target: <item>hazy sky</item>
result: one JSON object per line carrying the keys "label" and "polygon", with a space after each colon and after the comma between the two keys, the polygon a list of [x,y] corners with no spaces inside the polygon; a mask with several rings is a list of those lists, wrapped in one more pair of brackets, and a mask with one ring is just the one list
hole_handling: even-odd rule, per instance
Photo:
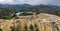
{"label": "hazy sky", "polygon": [[0,4],[6,4],[4,3],[8,4],[6,3],[11,4],[29,4],[34,5],[43,4],[54,5],[59,5],[60,7],[60,0],[0,0]]}

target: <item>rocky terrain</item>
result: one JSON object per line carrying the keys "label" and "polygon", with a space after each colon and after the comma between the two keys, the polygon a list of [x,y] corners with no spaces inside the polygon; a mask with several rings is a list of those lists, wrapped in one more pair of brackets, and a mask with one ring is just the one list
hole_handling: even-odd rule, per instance
{"label": "rocky terrain", "polygon": [[[41,13],[37,15],[33,14],[35,15],[23,16],[18,16],[18,20],[17,18],[9,19],[11,20],[6,20],[0,19],[0,28],[4,31],[14,31],[12,30],[16,31],[18,28],[19,31],[60,31],[60,17],[55,15],[48,14],[44,13]],[[14,27],[13,29],[11,28]],[[17,29],[15,28],[17,27]],[[31,29],[31,27],[32,27],[32,28]]]}

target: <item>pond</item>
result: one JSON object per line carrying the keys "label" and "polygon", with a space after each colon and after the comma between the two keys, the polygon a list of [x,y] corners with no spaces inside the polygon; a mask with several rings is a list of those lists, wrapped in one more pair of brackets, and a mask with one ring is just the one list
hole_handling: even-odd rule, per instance
{"label": "pond", "polygon": [[17,12],[16,15],[22,16],[33,15],[32,13],[24,12]]}
{"label": "pond", "polygon": [[23,12],[17,12],[16,15],[18,15],[22,13],[25,13]]}

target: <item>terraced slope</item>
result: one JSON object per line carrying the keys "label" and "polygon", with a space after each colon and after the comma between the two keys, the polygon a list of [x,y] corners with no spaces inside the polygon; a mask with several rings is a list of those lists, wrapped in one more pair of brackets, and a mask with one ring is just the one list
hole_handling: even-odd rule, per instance
{"label": "terraced slope", "polygon": [[[10,20],[6,20],[0,19],[0,28],[4,30],[2,31],[12,31],[11,28],[11,27],[15,27],[14,30],[16,31],[17,29],[17,28],[21,31],[26,31],[24,30],[31,31],[33,28],[33,31],[37,31],[35,30],[42,31],[60,31],[60,17],[55,15],[54,15],[43,13],[36,15],[23,16],[17,16],[20,18],[16,19],[14,18]],[[32,26],[34,28],[29,27]],[[26,27],[27,25],[27,29]],[[36,25],[35,26],[35,24],[36,24]]]}

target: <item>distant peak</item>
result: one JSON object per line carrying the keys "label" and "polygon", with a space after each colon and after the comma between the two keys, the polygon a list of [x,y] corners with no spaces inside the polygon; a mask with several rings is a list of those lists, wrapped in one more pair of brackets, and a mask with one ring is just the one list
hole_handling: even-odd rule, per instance
{"label": "distant peak", "polygon": [[22,4],[24,5],[31,6],[30,4]]}

